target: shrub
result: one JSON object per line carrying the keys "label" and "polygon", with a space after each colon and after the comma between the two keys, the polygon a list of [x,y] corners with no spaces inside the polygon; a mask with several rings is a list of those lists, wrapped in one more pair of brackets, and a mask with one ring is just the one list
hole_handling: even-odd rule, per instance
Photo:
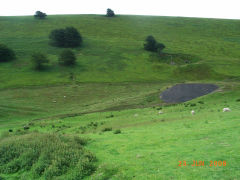
{"label": "shrub", "polygon": [[0,62],[5,62],[13,60],[16,58],[14,51],[9,48],[6,46],[2,44],[0,44]]}
{"label": "shrub", "polygon": [[112,131],[112,127],[106,127],[102,129],[102,132],[108,131]]}
{"label": "shrub", "polygon": [[108,118],[113,118],[115,116],[112,114],[108,116],[105,117]]}
{"label": "shrub", "polygon": [[52,46],[61,47],[69,47],[71,48],[80,46],[82,43],[82,39],[81,35],[76,28],[72,27],[68,27],[64,29],[56,29],[52,31],[51,32],[49,36],[50,42],[50,43]]}
{"label": "shrub", "polygon": [[45,15],[47,14],[40,11],[36,11],[34,17],[38,19],[45,19],[47,15]]}
{"label": "shrub", "polygon": [[240,98],[235,101],[240,102]]}
{"label": "shrub", "polygon": [[76,58],[74,53],[70,50],[64,50],[60,55],[59,60],[59,64],[62,65],[67,66],[74,65],[76,62]]}
{"label": "shrub", "polygon": [[115,14],[113,10],[109,8],[107,10],[107,14],[106,15],[107,17],[111,17],[115,16]]}
{"label": "shrub", "polygon": [[148,51],[156,52],[161,53],[162,51],[165,47],[165,45],[161,43],[158,43],[152,35],[151,35],[147,36],[147,37],[145,41],[147,42],[144,44],[144,49]]}
{"label": "shrub", "polygon": [[118,129],[114,131],[114,134],[120,134],[122,132],[120,131],[122,130]]}
{"label": "shrub", "polygon": [[77,136],[75,136],[74,139],[75,142],[80,145],[84,145],[83,146],[87,144],[87,139],[84,139]]}
{"label": "shrub", "polygon": [[45,67],[43,66],[46,65],[49,61],[45,55],[41,53],[36,53],[32,55],[32,59],[33,67],[35,70],[41,70]]}
{"label": "shrub", "polygon": [[11,136],[0,140],[0,174],[6,174],[19,173],[19,175],[24,174],[24,170],[28,171],[35,179],[64,179],[64,176],[67,175],[72,177],[72,179],[82,179],[87,176],[93,173],[96,168],[94,164],[96,157],[92,153],[88,151],[82,146],[83,142],[80,138],[76,138],[69,136],[63,136],[55,134],[31,133],[25,135],[17,136]]}
{"label": "shrub", "polygon": [[156,46],[157,42],[154,37],[150,35],[150,36],[147,37],[145,41],[147,42],[144,44],[144,49],[148,51],[154,51],[152,52],[156,51]]}

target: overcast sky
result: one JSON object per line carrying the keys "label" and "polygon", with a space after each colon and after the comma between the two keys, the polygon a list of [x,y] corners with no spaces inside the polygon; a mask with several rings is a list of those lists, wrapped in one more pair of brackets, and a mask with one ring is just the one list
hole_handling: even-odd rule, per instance
{"label": "overcast sky", "polygon": [[38,10],[42,11],[48,14],[105,14],[107,8],[111,8],[117,14],[126,14],[149,15],[176,16],[197,17],[225,18],[232,19],[240,19],[240,0],[0,0],[0,16],[21,15],[32,15]]}

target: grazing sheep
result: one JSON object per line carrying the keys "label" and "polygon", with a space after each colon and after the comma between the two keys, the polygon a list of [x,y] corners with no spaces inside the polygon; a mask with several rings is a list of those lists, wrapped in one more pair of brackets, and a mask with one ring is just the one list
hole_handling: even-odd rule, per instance
{"label": "grazing sheep", "polygon": [[195,115],[195,111],[193,109],[191,112],[192,115]]}
{"label": "grazing sheep", "polygon": [[161,110],[157,113],[162,114],[163,114],[163,112]]}
{"label": "grazing sheep", "polygon": [[66,96],[63,97],[66,98]]}
{"label": "grazing sheep", "polygon": [[230,112],[231,111],[230,108],[223,108],[223,112]]}

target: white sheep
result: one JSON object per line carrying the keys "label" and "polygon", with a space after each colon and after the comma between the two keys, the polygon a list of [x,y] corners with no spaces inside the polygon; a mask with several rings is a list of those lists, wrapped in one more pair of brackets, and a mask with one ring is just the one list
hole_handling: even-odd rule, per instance
{"label": "white sheep", "polygon": [[161,110],[157,113],[162,114],[163,114],[163,110],[162,112]]}
{"label": "white sheep", "polygon": [[193,109],[191,112],[192,115],[195,115],[195,111]]}
{"label": "white sheep", "polygon": [[223,112],[230,112],[231,111],[230,108],[223,108]]}

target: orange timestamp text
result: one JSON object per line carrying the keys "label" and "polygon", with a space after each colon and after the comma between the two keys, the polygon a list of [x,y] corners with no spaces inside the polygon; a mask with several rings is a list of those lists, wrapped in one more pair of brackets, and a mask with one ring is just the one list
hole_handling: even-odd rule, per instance
{"label": "orange timestamp text", "polygon": [[179,161],[178,167],[191,166],[195,167],[204,166],[216,167],[219,166],[219,167],[222,166],[227,166],[227,162],[225,161],[220,161],[222,160],[216,161],[206,161],[208,162],[193,160],[193,163],[191,164],[189,164],[185,161]]}

